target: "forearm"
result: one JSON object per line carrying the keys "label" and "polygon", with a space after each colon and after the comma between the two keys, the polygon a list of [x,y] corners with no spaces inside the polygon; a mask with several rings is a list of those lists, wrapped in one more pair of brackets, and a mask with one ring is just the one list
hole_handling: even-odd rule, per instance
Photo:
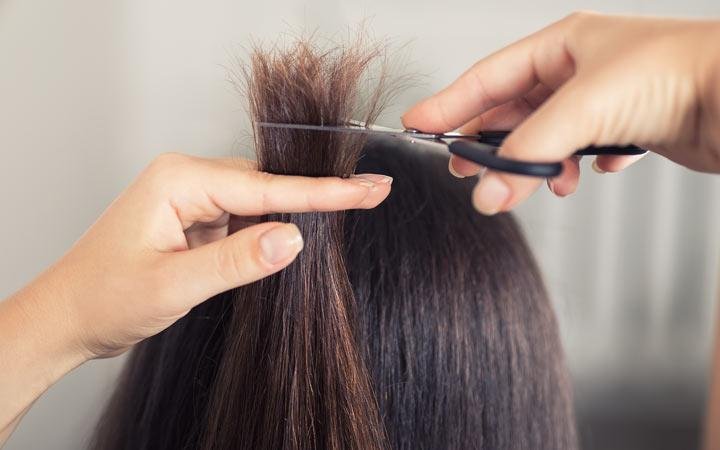
{"label": "forearm", "polygon": [[1,303],[0,310],[0,445],[4,444],[21,418],[37,398],[64,375],[79,365],[86,359],[74,338],[73,323],[59,300],[60,295],[49,274],[44,274],[40,279]]}

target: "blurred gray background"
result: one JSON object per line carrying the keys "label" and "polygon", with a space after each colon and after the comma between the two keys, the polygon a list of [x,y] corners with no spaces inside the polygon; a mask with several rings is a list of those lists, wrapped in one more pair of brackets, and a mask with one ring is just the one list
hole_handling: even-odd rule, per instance
{"label": "blurred gray background", "polygon": [[[442,87],[479,58],[577,9],[668,15],[720,16],[718,0],[492,1],[447,0],[442,2],[311,0],[257,2],[221,0],[204,1],[78,0],[54,1],[0,0],[0,185],[3,231],[0,236],[0,298],[9,295],[59,257],[155,155],[169,150],[211,156],[242,154],[246,129],[242,101],[227,82],[226,68],[239,45],[247,44],[251,37],[273,40],[282,32],[317,29],[326,34],[344,35],[349,27],[368,17],[374,34],[409,42],[410,70],[423,75],[418,86],[408,90],[385,116],[385,125],[398,125],[400,112],[423,96]],[[517,212],[540,261],[556,303],[575,386],[576,404],[585,449],[652,449],[696,447],[705,405],[720,254],[720,178],[693,173],[651,156],[622,174],[598,176],[589,170],[589,160],[577,195],[561,201],[542,191]],[[89,362],[59,382],[37,402],[8,443],[6,449],[77,449],[83,446],[122,363],[122,359]]]}

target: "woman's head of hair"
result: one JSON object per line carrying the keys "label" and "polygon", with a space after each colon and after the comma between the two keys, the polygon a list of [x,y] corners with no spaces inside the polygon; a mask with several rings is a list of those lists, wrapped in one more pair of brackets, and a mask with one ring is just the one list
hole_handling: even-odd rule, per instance
{"label": "woman's head of hair", "polygon": [[[397,139],[367,139],[360,134],[254,127],[259,169],[282,174],[350,176],[355,170],[387,174],[395,179],[390,197],[375,210],[340,213],[281,214],[266,219],[296,222],[304,236],[306,247],[291,266],[265,280],[227,292],[196,308],[168,330],[136,346],[121,381],[91,444],[102,449],[225,448],[295,449],[474,448],[574,448],[574,423],[563,357],[554,316],[530,251],[513,219],[507,214],[491,218],[478,215],[469,204],[472,180],[457,180],[447,175],[446,156]],[[327,49],[310,40],[301,40],[290,47],[256,48],[243,72],[243,84],[253,122],[308,123],[318,125],[341,125],[351,118],[372,123],[391,94],[391,80],[382,63],[385,47],[357,42]]]}

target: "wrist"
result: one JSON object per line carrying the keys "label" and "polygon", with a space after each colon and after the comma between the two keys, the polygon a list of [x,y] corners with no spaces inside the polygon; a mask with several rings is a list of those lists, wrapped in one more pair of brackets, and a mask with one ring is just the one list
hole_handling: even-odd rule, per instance
{"label": "wrist", "polygon": [[[71,307],[73,298],[69,274],[64,273],[56,267],[52,267],[21,291],[10,299],[15,302],[18,315],[23,324],[22,334],[27,340],[28,347],[39,357],[51,358],[51,362],[44,364],[48,380],[51,384],[71,370],[92,357],[84,346],[75,309]],[[35,360],[42,362],[41,358]]]}
{"label": "wrist", "polygon": [[60,300],[62,294],[54,289],[51,283],[46,281],[49,275],[45,274],[36,281],[0,304],[0,404],[4,405],[0,413],[0,430],[13,421],[15,417],[27,408],[47,389],[66,374],[88,359],[79,343],[72,319],[64,309]]}

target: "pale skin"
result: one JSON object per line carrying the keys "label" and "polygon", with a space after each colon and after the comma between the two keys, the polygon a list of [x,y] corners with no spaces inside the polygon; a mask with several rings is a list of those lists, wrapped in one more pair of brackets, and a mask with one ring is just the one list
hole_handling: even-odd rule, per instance
{"label": "pale skin", "polygon": [[247,160],[213,160],[167,153],[155,159],[110,206],[98,220],[60,260],[27,286],[0,304],[0,443],[4,442],[38,396],[69,371],[90,359],[118,355],[138,342],[163,330],[188,313],[191,308],[220,292],[255,281],[278,271],[291,263],[302,249],[302,237],[295,225],[273,222],[251,224],[256,216],[274,212],[327,211],[374,208],[389,194],[392,179],[383,175],[363,174],[348,178],[313,178],[272,175],[255,170],[255,163]]}
{"label": "pale skin", "polygon": [[[59,261],[31,283],[0,304],[0,442],[4,442],[33,402],[57,380],[89,359],[113,356],[166,328],[210,296],[273,274],[292,262],[302,248],[302,237],[292,224],[266,223],[249,225],[254,217],[272,212],[326,211],[376,207],[389,193],[392,179],[370,174],[347,179],[276,176],[256,171],[252,162],[240,160],[213,160],[170,154],[156,159]],[[575,149],[589,145],[636,143],[691,168],[708,172],[720,172],[720,51],[720,23],[604,16],[584,13],[568,17],[478,62],[448,88],[416,105],[403,116],[405,126],[430,132],[516,128],[500,151],[504,156],[532,161],[564,161],[565,173],[548,184],[561,197],[575,191],[579,175],[578,161],[569,157]],[[479,211],[490,214],[508,210],[527,198],[541,183],[536,179],[486,172],[473,193],[473,201]],[[625,168],[637,158],[605,157],[596,160],[597,171],[613,172]],[[481,168],[453,156],[450,170],[458,176],[476,175]],[[240,217],[234,224],[227,218]]]}
{"label": "pale skin", "polygon": [[[575,192],[579,177],[579,160],[568,157],[576,150],[592,144],[602,145],[635,143],[692,169],[720,173],[720,21],[697,21],[611,16],[589,13],[576,13],[479,61],[448,87],[411,108],[403,117],[404,126],[430,132],[442,132],[458,129],[472,133],[482,130],[514,129],[498,153],[505,157],[530,161],[564,161],[564,173],[559,177],[548,181],[549,188],[560,197]],[[489,214],[510,210],[531,195],[543,181],[535,178],[488,172],[481,177],[473,195],[473,203],[479,211]],[[593,166],[597,172],[618,172],[640,157],[598,157]],[[479,174],[481,167],[453,155],[449,166],[457,177]]]}

